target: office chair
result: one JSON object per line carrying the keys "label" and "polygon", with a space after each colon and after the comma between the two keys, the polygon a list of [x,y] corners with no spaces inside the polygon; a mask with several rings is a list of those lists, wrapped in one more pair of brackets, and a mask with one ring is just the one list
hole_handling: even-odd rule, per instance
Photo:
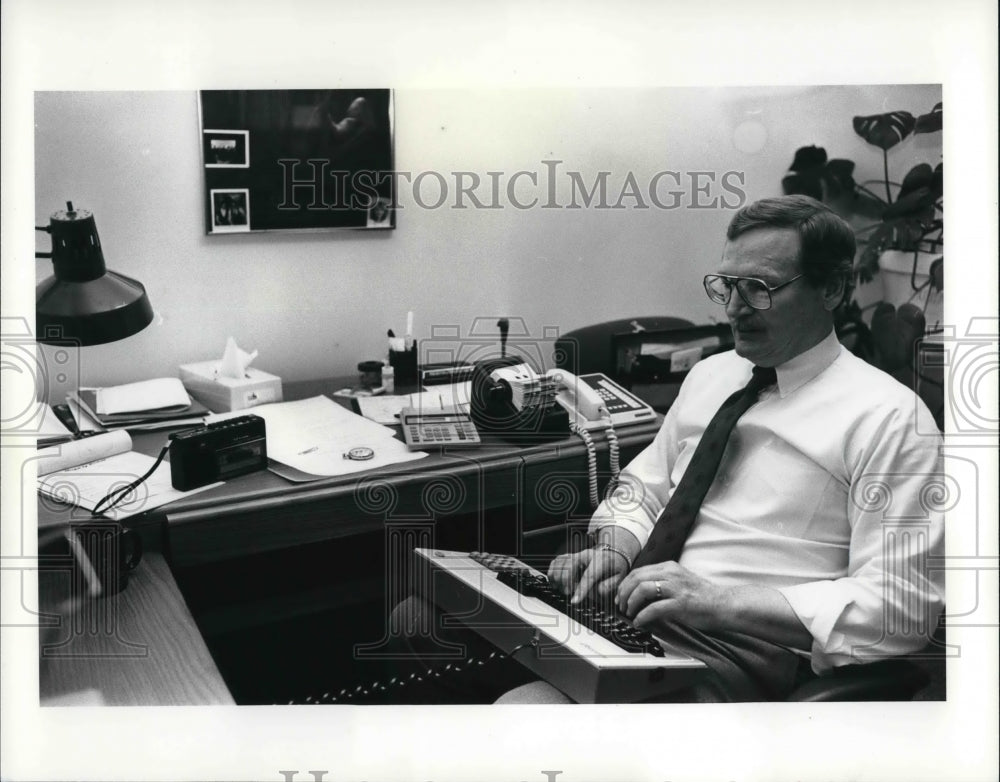
{"label": "office chair", "polygon": [[923,310],[911,303],[902,304],[898,309],[888,302],[880,302],[873,311],[870,328],[858,318],[838,324],[838,337],[843,345],[860,358],[881,369],[918,394],[932,413],[939,429],[943,431],[944,391],[940,373],[942,359],[935,360],[930,354],[942,347],[938,344],[922,342],[927,327]]}
{"label": "office chair", "polygon": [[791,702],[875,701],[945,700],[946,682],[945,660],[947,648],[946,639],[946,626],[942,615],[929,642],[919,653],[861,665],[853,665],[836,669],[828,675],[811,679],[799,685],[787,699]]}
{"label": "office chair", "polygon": [[651,316],[626,318],[604,322],[572,330],[558,338],[555,343],[554,358],[556,367],[577,374],[585,374],[598,372],[614,377],[616,368],[616,359],[614,352],[612,335],[642,330],[651,331],[689,327],[693,325],[689,320],[667,316]]}
{"label": "office chair", "polygon": [[837,669],[829,675],[812,679],[799,686],[788,698],[789,702],[888,701],[908,701],[931,683],[931,675],[925,668],[910,660],[900,658]]}

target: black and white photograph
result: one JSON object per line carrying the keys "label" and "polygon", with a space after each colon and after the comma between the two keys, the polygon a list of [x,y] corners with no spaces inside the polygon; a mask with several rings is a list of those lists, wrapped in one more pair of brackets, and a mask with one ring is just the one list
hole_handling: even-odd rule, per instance
{"label": "black and white photograph", "polygon": [[210,190],[210,197],[212,214],[211,233],[249,232],[250,228],[249,203],[249,189],[235,189],[233,190]]}
{"label": "black and white photograph", "polygon": [[[393,226],[393,220],[371,226],[371,201],[381,199],[392,202],[397,173],[394,167],[394,117],[393,90],[383,87],[311,89],[255,89],[250,84],[243,89],[198,91],[199,119],[203,127],[245,127],[252,140],[243,170],[237,172],[224,167],[205,165],[204,176],[207,190],[231,186],[247,186],[254,194],[254,212],[249,231],[318,231]],[[216,140],[220,131],[203,130],[204,138]]]}
{"label": "black and white photograph", "polygon": [[[996,779],[998,747],[997,479],[1000,324],[997,301],[997,11],[992,3],[821,3],[807,10],[725,3],[717,14],[688,4],[557,7],[504,4],[457,15],[443,3],[410,10],[360,7],[351,15],[314,3],[63,5],[16,0],[3,6],[3,243],[2,748],[3,780],[397,780],[767,782]],[[97,59],[84,57],[101,23],[117,31]]]}
{"label": "black and white photograph", "polygon": [[204,144],[203,153],[206,168],[249,168],[249,131],[243,130],[228,130],[206,129],[203,133]]}

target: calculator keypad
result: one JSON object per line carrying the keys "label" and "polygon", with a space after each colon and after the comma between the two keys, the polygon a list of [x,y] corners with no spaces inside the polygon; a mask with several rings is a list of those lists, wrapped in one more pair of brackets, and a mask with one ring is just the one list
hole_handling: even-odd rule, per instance
{"label": "calculator keypad", "polygon": [[419,448],[423,446],[449,446],[454,447],[480,445],[481,443],[478,433],[473,423],[471,421],[458,423],[427,423],[407,422],[403,427],[404,439],[411,448]]}

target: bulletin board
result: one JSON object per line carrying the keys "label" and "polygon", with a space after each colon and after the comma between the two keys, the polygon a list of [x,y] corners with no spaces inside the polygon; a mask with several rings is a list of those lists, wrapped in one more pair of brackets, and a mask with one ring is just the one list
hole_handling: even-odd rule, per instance
{"label": "bulletin board", "polygon": [[393,98],[391,89],[318,89],[310,90],[207,90],[198,92],[206,233],[210,235],[272,231],[309,231],[335,229],[383,230],[395,228]]}

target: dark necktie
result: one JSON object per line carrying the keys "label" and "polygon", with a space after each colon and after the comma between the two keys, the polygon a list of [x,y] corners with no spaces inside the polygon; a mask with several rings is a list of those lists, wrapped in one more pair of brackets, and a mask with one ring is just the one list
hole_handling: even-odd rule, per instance
{"label": "dark necktie", "polygon": [[715,477],[731,433],[737,421],[756,401],[761,390],[777,381],[774,368],[754,367],[752,376],[748,384],[725,400],[706,428],[678,485],[658,518],[646,544],[634,562],[633,567],[677,559],[703,501]]}

